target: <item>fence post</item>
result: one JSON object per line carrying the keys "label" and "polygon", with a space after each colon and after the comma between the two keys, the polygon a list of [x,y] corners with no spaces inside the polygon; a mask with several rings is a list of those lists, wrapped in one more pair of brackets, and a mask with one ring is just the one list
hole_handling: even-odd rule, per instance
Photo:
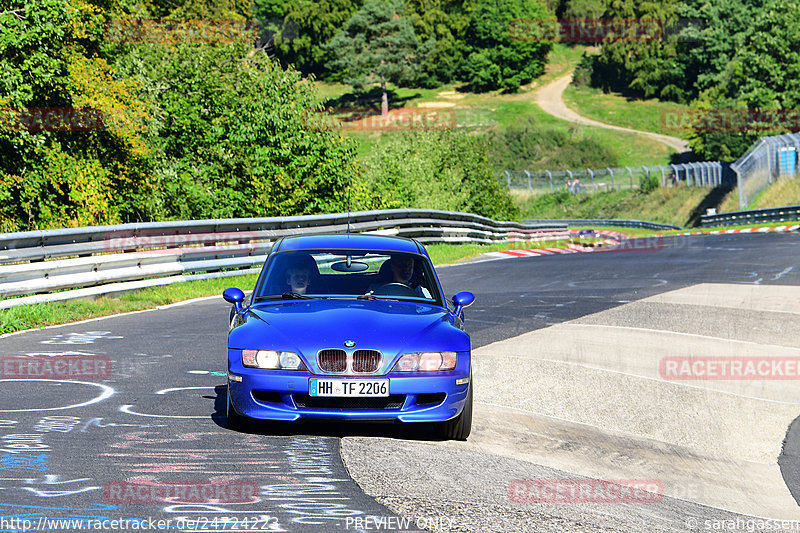
{"label": "fence post", "polygon": [[507,186],[510,190],[511,186],[511,179],[510,172],[506,170],[505,172],[507,179]]}
{"label": "fence post", "polygon": [[739,198],[739,208],[744,209],[746,204],[743,191],[742,182],[742,177],[739,169],[732,166],[733,169],[736,176],[736,180]]}
{"label": "fence post", "polygon": [[628,171],[629,172],[630,184],[630,189],[633,189],[633,180],[632,171],[630,167],[625,167]]}
{"label": "fence post", "polygon": [[611,168],[607,168],[611,178],[611,189],[614,190],[614,176],[613,171]]}
{"label": "fence post", "polygon": [[661,165],[659,165],[660,171],[661,169],[662,179],[662,187],[666,187],[666,183],[665,170],[663,166]]}
{"label": "fence post", "polygon": [[545,173],[548,175],[550,183],[551,193],[555,192],[554,191],[554,188],[552,176],[551,172],[549,170],[545,170]]}
{"label": "fence post", "polygon": [[772,184],[773,182],[773,175],[772,160],[771,156],[772,146],[770,142],[768,142],[766,138],[762,140],[766,142],[766,155],[769,183]]}
{"label": "fence post", "polygon": [[596,192],[594,177],[594,173],[591,169],[587,169],[588,174],[589,173],[591,180],[593,190]]}
{"label": "fence post", "polygon": [[528,180],[528,192],[530,193],[532,192],[531,175],[529,171],[527,170],[524,171],[527,176]]}

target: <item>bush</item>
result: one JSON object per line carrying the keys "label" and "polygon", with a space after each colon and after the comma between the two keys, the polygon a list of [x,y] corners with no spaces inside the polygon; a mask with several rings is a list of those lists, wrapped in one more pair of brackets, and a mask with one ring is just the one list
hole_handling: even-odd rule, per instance
{"label": "bush", "polygon": [[393,136],[383,145],[381,150],[367,160],[365,176],[355,185],[354,206],[362,209],[425,208],[469,212],[496,219],[506,220],[516,218],[517,211],[507,190],[496,179],[489,163],[486,138],[452,130],[407,132]]}
{"label": "bush", "polygon": [[589,168],[617,166],[618,158],[613,151],[591,138],[584,136],[582,128],[571,126],[567,129],[544,126],[534,117],[528,116],[521,119],[515,124],[503,130],[495,130],[490,135],[490,157],[496,170],[517,169]]}

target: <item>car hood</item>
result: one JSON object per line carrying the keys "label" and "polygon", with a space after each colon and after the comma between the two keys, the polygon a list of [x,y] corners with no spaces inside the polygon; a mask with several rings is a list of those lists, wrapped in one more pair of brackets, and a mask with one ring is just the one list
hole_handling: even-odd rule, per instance
{"label": "car hood", "polygon": [[309,300],[267,302],[254,305],[248,314],[245,322],[230,332],[229,347],[240,349],[269,349],[293,351],[302,354],[313,371],[316,364],[316,353],[323,348],[344,348],[345,341],[355,341],[355,349],[378,349],[390,360],[403,353],[418,351],[470,351],[470,341],[468,335],[453,325],[452,316],[442,308],[430,305],[386,300],[315,299]]}

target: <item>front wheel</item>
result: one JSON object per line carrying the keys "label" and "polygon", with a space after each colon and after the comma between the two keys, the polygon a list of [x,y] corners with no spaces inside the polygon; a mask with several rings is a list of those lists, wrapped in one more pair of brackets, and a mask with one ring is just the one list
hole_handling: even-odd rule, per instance
{"label": "front wheel", "polygon": [[466,440],[471,431],[472,419],[472,406],[473,402],[472,383],[471,379],[466,402],[461,413],[456,417],[440,424],[439,429],[439,433],[443,438],[451,440]]}
{"label": "front wheel", "polygon": [[239,431],[243,430],[246,425],[246,418],[238,413],[233,406],[229,390],[228,389],[227,400],[227,427],[232,430]]}

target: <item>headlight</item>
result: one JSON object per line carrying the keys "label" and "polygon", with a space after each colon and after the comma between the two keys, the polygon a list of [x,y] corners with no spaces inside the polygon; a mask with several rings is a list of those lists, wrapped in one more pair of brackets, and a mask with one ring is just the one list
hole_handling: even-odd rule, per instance
{"label": "headlight", "polygon": [[306,370],[304,363],[296,353],[285,351],[263,350],[242,350],[242,364],[246,367],[266,369],[297,370]]}
{"label": "headlight", "polygon": [[424,352],[420,353],[409,353],[402,356],[395,365],[393,370],[400,372],[409,372],[446,371],[455,369],[457,360],[457,356],[455,352]]}

